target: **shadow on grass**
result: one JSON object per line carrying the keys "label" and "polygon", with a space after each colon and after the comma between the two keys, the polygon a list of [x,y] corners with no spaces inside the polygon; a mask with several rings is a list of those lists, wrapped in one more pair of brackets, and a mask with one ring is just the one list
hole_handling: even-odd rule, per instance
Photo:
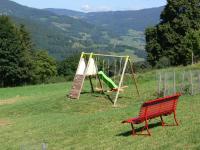
{"label": "shadow on grass", "polygon": [[101,97],[103,94],[106,98],[107,99],[113,104],[114,104],[114,102],[112,98],[109,96],[111,95],[109,95],[104,92],[105,93],[98,92],[94,91],[96,92],[82,92],[80,93],[84,95],[85,94],[92,94],[92,96],[97,97]]}
{"label": "shadow on grass", "polygon": [[[129,130],[131,131],[127,131],[122,133],[117,134],[116,136],[122,136],[127,137],[132,135],[132,130]],[[149,124],[149,129],[151,129],[162,125],[161,122],[156,122],[158,123]],[[141,132],[144,127],[143,125],[142,127],[138,128],[135,129],[136,133],[137,133]],[[145,130],[144,131],[145,133]]]}

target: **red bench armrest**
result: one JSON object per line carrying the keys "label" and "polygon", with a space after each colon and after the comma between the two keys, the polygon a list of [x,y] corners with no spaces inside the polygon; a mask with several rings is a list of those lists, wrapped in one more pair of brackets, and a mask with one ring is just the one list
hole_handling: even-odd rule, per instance
{"label": "red bench armrest", "polygon": [[134,117],[136,118],[132,118],[122,121],[122,123],[131,123],[135,124],[143,122],[143,121],[144,120],[139,117]]}

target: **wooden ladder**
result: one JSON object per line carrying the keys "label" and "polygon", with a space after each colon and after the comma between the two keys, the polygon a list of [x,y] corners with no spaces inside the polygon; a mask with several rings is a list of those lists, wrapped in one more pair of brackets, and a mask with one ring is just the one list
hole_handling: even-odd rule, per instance
{"label": "wooden ladder", "polygon": [[83,83],[84,83],[85,75],[76,75],[73,82],[72,88],[69,95],[69,98],[74,99],[79,99],[82,89]]}

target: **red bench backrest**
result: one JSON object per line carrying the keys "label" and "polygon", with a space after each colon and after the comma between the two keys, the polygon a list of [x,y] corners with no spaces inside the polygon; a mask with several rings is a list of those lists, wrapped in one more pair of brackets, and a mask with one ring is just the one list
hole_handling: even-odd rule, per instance
{"label": "red bench backrest", "polygon": [[144,119],[146,119],[144,118],[149,119],[160,116],[161,115],[166,115],[170,114],[176,110],[177,103],[178,99],[181,95],[180,94],[176,94],[176,95],[164,97],[165,98],[159,98],[155,100],[153,100],[143,103],[143,105],[142,105],[140,110],[139,117]]}

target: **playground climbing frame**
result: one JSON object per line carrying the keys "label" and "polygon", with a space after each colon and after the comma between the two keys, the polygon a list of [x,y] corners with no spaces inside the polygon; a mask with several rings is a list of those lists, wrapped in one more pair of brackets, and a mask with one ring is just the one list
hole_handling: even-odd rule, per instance
{"label": "playground climbing frame", "polygon": [[[122,88],[124,78],[127,67],[129,64],[130,71],[131,77],[132,75],[132,80],[136,88],[138,96],[139,94],[139,92],[136,80],[135,73],[133,68],[133,64],[131,61],[129,56],[108,55],[103,54],[87,53],[82,52],[79,63],[74,79],[72,87],[70,92],[68,96],[72,99],[79,99],[83,87],[84,81],[86,77],[89,77],[91,89],[92,92],[94,92],[94,89],[91,78],[95,76],[98,80],[102,90],[102,93],[104,93],[103,90],[103,86],[102,82],[98,73],[99,73],[97,62],[94,61],[99,59],[96,58],[103,57],[107,57],[109,61],[109,62],[114,59],[120,59],[120,67],[121,72],[118,74],[120,78],[119,77],[119,82],[116,86],[112,80],[104,74],[103,75],[104,79],[103,81],[108,84],[108,82],[110,86],[108,87],[115,87],[116,89],[115,93],[116,93],[115,97],[113,101],[115,107],[120,93],[120,89]],[[122,59],[123,61],[124,62],[122,66]],[[105,69],[103,65],[103,70]],[[102,71],[100,71],[101,73],[102,76]],[[104,61],[103,59],[103,63],[104,65]],[[115,67],[115,71],[116,73],[116,69]],[[116,76],[113,77],[116,78]]]}

